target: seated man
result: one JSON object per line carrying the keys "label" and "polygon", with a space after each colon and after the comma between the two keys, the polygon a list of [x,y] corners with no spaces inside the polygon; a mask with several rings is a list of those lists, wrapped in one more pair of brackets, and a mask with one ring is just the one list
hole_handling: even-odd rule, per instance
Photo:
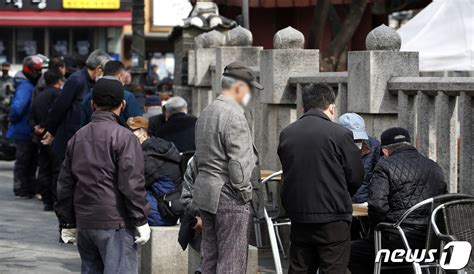
{"label": "seated man", "polygon": [[177,221],[176,217],[167,215],[168,212],[167,203],[164,199],[164,195],[176,192],[180,186],[182,178],[180,168],[181,156],[179,152],[176,148],[173,143],[154,137],[149,137],[147,132],[148,122],[146,118],[139,116],[128,118],[127,123],[139,140],[142,147],[145,159],[145,177],[147,194],[146,197],[150,204],[151,208],[150,214],[148,218],[149,225],[154,226],[174,225]]}
{"label": "seated man", "polygon": [[[385,158],[379,162],[374,170],[373,176],[369,186],[369,219],[373,227],[380,222],[396,222],[404,212],[419,202],[429,198],[446,193],[447,188],[443,173],[438,164],[420,154],[412,145],[408,131],[402,128],[390,128],[383,132],[381,138],[382,152]],[[364,274],[372,272],[375,260],[375,256],[373,234],[366,239],[352,241],[349,268],[353,274]],[[424,247],[429,216],[429,212],[424,208],[415,212],[406,219],[403,228],[412,249],[419,249]],[[389,249],[405,248],[396,231],[383,231],[382,247]],[[404,273],[397,269],[397,273]],[[410,269],[408,273],[412,273]]]}
{"label": "seated man", "polygon": [[182,97],[176,96],[171,98],[166,102],[164,112],[166,119],[166,123],[159,127],[155,132],[151,132],[151,134],[157,137],[162,138],[168,141],[173,142],[180,152],[194,151],[196,149],[195,142],[195,126],[197,118],[191,115],[187,114],[187,102]]}
{"label": "seated man", "polygon": [[157,95],[151,95],[146,98],[145,105],[145,112],[143,116],[148,119],[153,116],[155,116],[161,114],[162,114],[162,102],[161,98]]}
{"label": "seated man", "polygon": [[368,199],[368,185],[372,177],[374,169],[380,157],[380,142],[367,134],[364,119],[359,115],[355,113],[346,113],[339,117],[339,124],[344,127],[352,131],[355,143],[361,151],[361,157],[364,169],[364,181],[356,193],[352,197],[352,203],[365,203]]}

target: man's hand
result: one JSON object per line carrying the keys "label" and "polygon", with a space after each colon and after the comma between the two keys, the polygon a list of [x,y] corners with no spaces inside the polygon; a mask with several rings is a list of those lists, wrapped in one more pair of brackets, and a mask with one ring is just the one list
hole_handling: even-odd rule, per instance
{"label": "man's hand", "polygon": [[76,228],[71,228],[67,229],[63,228],[62,230],[61,228],[61,238],[64,243],[68,243],[75,244],[76,242],[76,238],[77,232]]}
{"label": "man's hand", "polygon": [[191,228],[195,230],[198,232],[201,232],[202,230],[202,221],[201,217],[197,216],[196,215],[196,220],[197,220],[196,224]]}
{"label": "man's hand", "polygon": [[44,133],[45,129],[40,127],[41,126],[37,125],[32,129],[34,129],[34,133],[39,136],[40,136]]}
{"label": "man's hand", "polygon": [[51,133],[47,132],[46,132],[42,139],[41,143],[44,145],[51,145],[54,139],[54,137]]}
{"label": "man's hand", "polygon": [[146,224],[141,226],[137,227],[136,228],[138,234],[139,235],[135,236],[135,243],[142,245],[146,244],[146,242],[150,239],[150,235],[151,231],[149,226],[147,222]]}

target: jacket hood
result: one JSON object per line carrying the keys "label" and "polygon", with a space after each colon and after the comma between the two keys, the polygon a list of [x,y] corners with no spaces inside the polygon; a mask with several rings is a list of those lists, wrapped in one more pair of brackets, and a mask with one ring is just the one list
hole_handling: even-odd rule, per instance
{"label": "jacket hood", "polygon": [[17,83],[23,80],[28,80],[28,79],[25,74],[21,71],[19,71],[15,74],[14,79],[16,83]]}
{"label": "jacket hood", "polygon": [[169,142],[163,139],[154,137],[151,137],[143,143],[142,146],[145,156],[149,156],[161,158],[170,161],[177,163],[180,163],[181,158],[180,154],[178,150],[172,142]]}

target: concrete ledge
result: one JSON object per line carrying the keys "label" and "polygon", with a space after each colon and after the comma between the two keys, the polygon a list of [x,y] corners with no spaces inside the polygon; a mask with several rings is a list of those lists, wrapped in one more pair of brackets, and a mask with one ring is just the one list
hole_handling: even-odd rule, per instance
{"label": "concrete ledge", "polygon": [[148,243],[142,247],[141,256],[141,274],[161,274],[165,273],[170,274],[182,274],[188,272],[188,251],[183,251],[177,241],[178,238],[179,226],[175,226],[169,227],[163,226],[161,227],[151,227],[151,237]]}
{"label": "concrete ledge", "polygon": [[[258,251],[257,247],[250,245],[249,246],[248,254],[247,267],[247,274],[257,274],[258,272]],[[188,250],[188,274],[194,274],[196,269],[198,268],[201,262],[201,255],[200,253],[189,246],[187,250]]]}

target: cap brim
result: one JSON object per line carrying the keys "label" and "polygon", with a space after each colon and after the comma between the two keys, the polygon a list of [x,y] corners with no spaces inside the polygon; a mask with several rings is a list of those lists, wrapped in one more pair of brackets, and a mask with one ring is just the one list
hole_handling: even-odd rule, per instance
{"label": "cap brim", "polygon": [[354,140],[367,140],[369,139],[367,133],[364,131],[353,131],[353,134]]}
{"label": "cap brim", "polygon": [[261,84],[255,81],[251,81],[249,84],[253,87],[258,90],[263,90],[264,88]]}

